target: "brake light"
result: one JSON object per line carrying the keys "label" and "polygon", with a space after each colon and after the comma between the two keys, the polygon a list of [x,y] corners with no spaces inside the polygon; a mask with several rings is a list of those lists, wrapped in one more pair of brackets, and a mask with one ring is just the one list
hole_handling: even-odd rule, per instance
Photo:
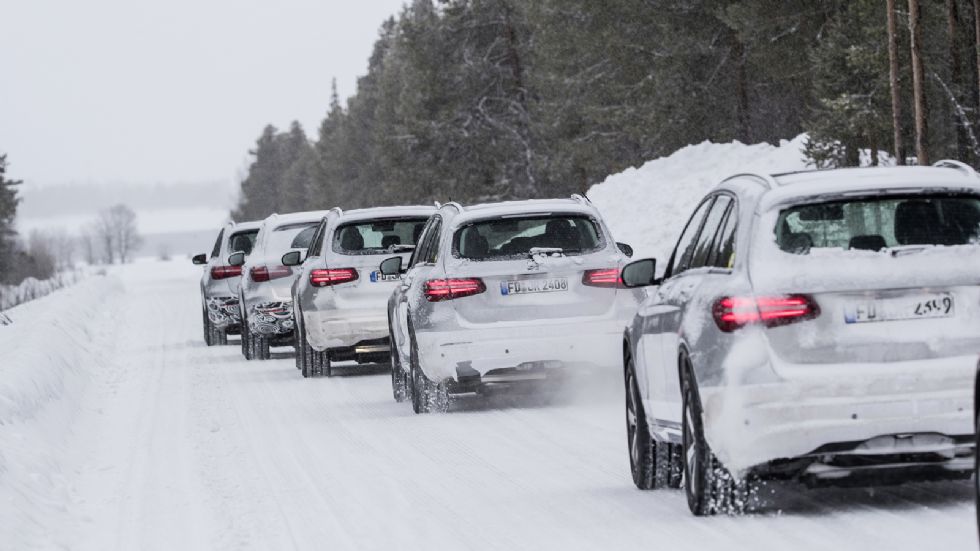
{"label": "brake light", "polygon": [[217,280],[240,276],[242,271],[241,266],[213,266],[210,273],[212,279]]}
{"label": "brake light", "polygon": [[790,295],[786,296],[760,297],[724,297],[716,301],[713,307],[713,317],[720,330],[727,332],[731,332],[753,323],[761,323],[767,327],[774,327],[814,318],[820,315],[819,306],[809,297],[804,295]]}
{"label": "brake light", "polygon": [[589,286],[607,288],[622,288],[622,282],[620,270],[616,268],[611,268],[607,269],[587,270],[583,275],[582,284]]}
{"label": "brake light", "polygon": [[427,300],[431,302],[436,302],[461,298],[482,293],[486,291],[486,287],[483,281],[478,278],[451,278],[447,279],[433,279],[426,282],[424,288],[424,293]]}
{"label": "brake light", "polygon": [[287,277],[292,275],[292,270],[289,266],[255,266],[250,269],[250,276],[253,282],[265,282],[276,279]]}
{"label": "brake light", "polygon": [[341,268],[339,269],[318,269],[310,271],[310,283],[315,287],[324,287],[351,282],[357,280],[359,276],[357,270],[353,268]]}

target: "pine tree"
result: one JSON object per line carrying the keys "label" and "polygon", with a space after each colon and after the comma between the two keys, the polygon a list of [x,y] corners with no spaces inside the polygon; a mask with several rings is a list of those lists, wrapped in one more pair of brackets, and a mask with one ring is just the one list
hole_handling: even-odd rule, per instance
{"label": "pine tree", "polygon": [[13,266],[15,251],[15,245],[16,233],[14,229],[14,223],[18,204],[20,200],[17,196],[16,186],[22,183],[18,180],[12,180],[6,177],[7,165],[7,158],[6,154],[0,154],[0,282],[12,283]]}

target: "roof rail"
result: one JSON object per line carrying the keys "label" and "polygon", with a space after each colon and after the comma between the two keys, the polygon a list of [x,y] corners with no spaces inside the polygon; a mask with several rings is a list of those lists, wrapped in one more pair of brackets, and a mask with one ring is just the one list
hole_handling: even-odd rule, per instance
{"label": "roof rail", "polygon": [[455,201],[448,201],[440,206],[439,208],[450,206],[456,208],[458,212],[462,212],[464,211],[464,207],[459,203]]}
{"label": "roof rail", "polygon": [[434,201],[434,205],[437,210],[442,206],[440,202],[438,201]]}
{"label": "roof rail", "polygon": [[936,162],[932,165],[933,167],[944,168],[950,168],[958,170],[968,176],[976,177],[978,176],[975,170],[969,165],[960,161],[948,159],[944,159]]}
{"label": "roof rail", "polygon": [[335,212],[338,216],[343,216],[344,212],[342,208],[338,207],[334,207],[328,210],[328,215]]}
{"label": "roof rail", "polygon": [[749,178],[753,179],[759,183],[764,184],[769,189],[773,189],[780,186],[779,184],[773,176],[767,174],[755,173],[738,173],[740,174],[735,174],[723,179],[721,183],[727,182],[737,178]]}
{"label": "roof rail", "polygon": [[569,197],[576,201],[585,205],[592,205],[591,200],[584,194],[573,194]]}

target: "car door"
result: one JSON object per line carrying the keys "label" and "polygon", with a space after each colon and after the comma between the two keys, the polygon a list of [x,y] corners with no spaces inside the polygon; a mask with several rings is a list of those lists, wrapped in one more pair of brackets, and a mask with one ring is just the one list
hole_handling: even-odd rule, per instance
{"label": "car door", "polygon": [[[646,381],[647,410],[658,425],[672,426],[680,422],[680,400],[677,355],[680,347],[683,309],[694,293],[699,282],[699,274],[694,264],[699,245],[699,238],[713,209],[716,197],[712,195],[703,200],[689,220],[671,256],[662,283],[640,307],[639,313],[643,320],[640,339],[637,345],[637,356],[645,363]],[[713,220],[716,232],[720,220]],[[639,378],[639,383],[643,386],[644,380]]]}
{"label": "car door", "polygon": [[[309,284],[309,273],[322,264],[322,247],[328,219],[324,218],[316,229],[304,259],[298,269],[299,274],[293,284],[294,288],[293,296],[294,304],[294,313],[303,313],[306,306],[312,303],[316,296],[318,289]],[[303,320],[296,319],[305,325],[305,314]]]}
{"label": "car door", "polygon": [[409,361],[408,332],[409,317],[411,314],[409,305],[412,300],[412,296],[419,296],[419,292],[413,292],[416,281],[424,281],[426,276],[434,265],[430,260],[433,252],[437,247],[436,243],[440,236],[442,224],[442,218],[439,214],[431,216],[419,238],[418,245],[411,255],[407,269],[395,291],[397,298],[393,313],[397,319],[392,329],[396,332],[392,335],[403,363],[406,367]]}

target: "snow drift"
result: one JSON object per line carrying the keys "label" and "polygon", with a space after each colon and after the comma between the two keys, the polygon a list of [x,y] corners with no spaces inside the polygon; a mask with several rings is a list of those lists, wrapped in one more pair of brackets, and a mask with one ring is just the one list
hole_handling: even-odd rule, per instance
{"label": "snow drift", "polygon": [[113,300],[120,294],[121,284],[115,277],[93,277],[71,287],[6,311],[13,324],[0,327],[0,470],[0,495],[19,497],[0,501],[0,541],[10,543],[42,535],[32,534],[34,523],[30,520],[64,511],[69,502],[60,463],[73,420],[79,411],[90,373],[106,362],[108,336],[94,333],[93,328],[106,326],[94,321],[114,313]]}
{"label": "snow drift", "polygon": [[778,173],[808,169],[802,150],[807,136],[801,135],[790,141],[783,141],[777,146],[766,144],[745,145],[738,142],[719,144],[708,142],[685,147],[669,156],[650,161],[641,166],[610,176],[602,183],[592,186],[587,195],[602,213],[616,239],[631,245],[635,249],[634,259],[653,257],[658,259],[658,266],[663,269],[674,245],[698,202],[725,177],[744,172]]}

